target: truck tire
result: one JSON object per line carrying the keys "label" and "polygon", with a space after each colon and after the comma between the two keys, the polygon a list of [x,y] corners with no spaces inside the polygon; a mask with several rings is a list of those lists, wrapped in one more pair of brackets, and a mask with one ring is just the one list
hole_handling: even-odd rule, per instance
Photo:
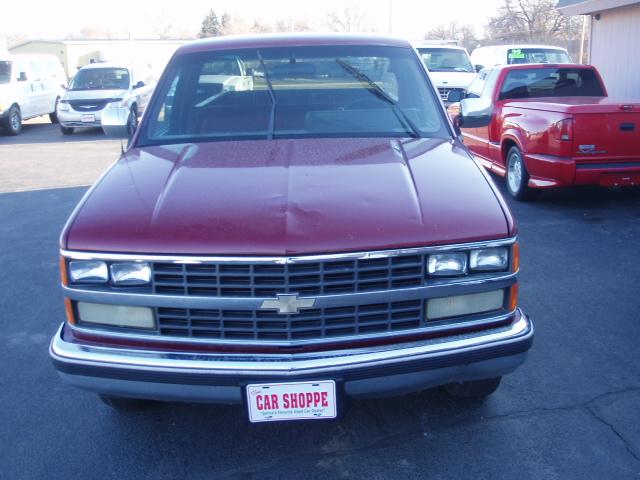
{"label": "truck tire", "polygon": [[136,399],[116,396],[105,394],[99,394],[100,400],[106,405],[116,410],[120,410],[124,411],[129,410],[138,410],[146,408],[150,406],[153,402],[149,400]]}
{"label": "truck tire", "polygon": [[528,186],[529,177],[520,149],[516,146],[512,146],[507,154],[506,161],[506,171],[505,178],[507,189],[510,195],[517,200],[522,201],[530,200],[538,196],[542,191],[533,189]]}
{"label": "truck tire", "polygon": [[52,124],[58,124],[57,109],[60,98],[58,97],[55,102],[54,111],[51,113],[49,113],[49,117],[50,121]]}
{"label": "truck tire", "polygon": [[444,387],[448,394],[457,398],[484,398],[495,392],[500,384],[502,377],[493,378],[480,380],[449,384]]}
{"label": "truck tire", "polygon": [[20,134],[22,130],[22,119],[20,109],[17,105],[13,104],[10,109],[9,114],[4,121],[3,126],[8,133],[10,135],[14,136]]}
{"label": "truck tire", "polygon": [[65,135],[69,135],[73,134],[74,130],[74,128],[72,127],[66,127],[61,125],[60,128],[62,134]]}

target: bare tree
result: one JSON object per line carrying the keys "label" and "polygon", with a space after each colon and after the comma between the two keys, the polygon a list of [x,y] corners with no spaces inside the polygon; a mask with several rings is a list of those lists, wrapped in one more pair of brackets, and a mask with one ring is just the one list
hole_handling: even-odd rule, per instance
{"label": "bare tree", "polygon": [[447,25],[440,25],[427,32],[424,36],[424,40],[454,40],[458,42],[458,44],[463,46],[470,51],[479,45],[479,39],[472,25],[461,25],[457,22],[454,21]]}
{"label": "bare tree", "polygon": [[368,20],[366,12],[361,11],[361,10],[354,6],[352,7],[347,7],[343,10],[338,12],[328,12],[326,20],[326,26],[331,30],[335,32],[365,32],[373,30]]}

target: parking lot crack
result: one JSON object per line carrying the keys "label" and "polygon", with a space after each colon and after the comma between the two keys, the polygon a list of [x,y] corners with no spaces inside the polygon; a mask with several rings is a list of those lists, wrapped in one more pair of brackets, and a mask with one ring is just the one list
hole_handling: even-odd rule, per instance
{"label": "parking lot crack", "polygon": [[615,426],[600,415],[591,407],[587,407],[586,410],[597,420],[608,427],[612,431],[614,435],[618,437],[625,447],[627,451],[636,461],[640,462],[640,455],[634,451],[628,440],[619,432]]}

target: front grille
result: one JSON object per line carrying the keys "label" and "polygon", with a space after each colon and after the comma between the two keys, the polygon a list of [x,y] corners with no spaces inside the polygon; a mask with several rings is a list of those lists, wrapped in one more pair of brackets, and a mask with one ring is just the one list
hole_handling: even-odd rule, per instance
{"label": "front grille", "polygon": [[102,110],[107,104],[113,101],[113,99],[100,99],[98,100],[72,100],[68,101],[69,105],[76,111],[81,112],[94,112]]}
{"label": "front grille", "polygon": [[195,296],[230,297],[272,297],[277,294],[296,293],[302,296],[340,294],[416,287],[424,284],[425,274],[425,254],[414,254],[393,257],[347,260],[326,260],[311,262],[282,264],[268,263],[205,263],[199,264],[153,263],[153,292],[160,294]]}
{"label": "front grille", "polygon": [[392,332],[418,328],[424,325],[424,300],[419,300],[406,301],[355,306],[311,309],[297,314],[281,315],[272,312],[244,310],[217,310],[166,308],[157,308],[157,314],[159,333],[164,336],[171,336],[212,339],[257,340],[309,340],[382,332]]}
{"label": "front grille", "polygon": [[449,93],[449,92],[454,91],[459,91],[464,92],[464,89],[458,88],[442,87],[438,87],[438,91],[440,96],[443,101],[447,101]]}

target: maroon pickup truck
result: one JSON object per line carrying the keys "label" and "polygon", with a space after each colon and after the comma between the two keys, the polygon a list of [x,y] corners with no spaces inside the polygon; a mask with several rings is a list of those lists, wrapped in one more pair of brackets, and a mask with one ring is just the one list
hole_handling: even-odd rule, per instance
{"label": "maroon pickup truck", "polygon": [[469,87],[465,96],[466,110],[483,111],[492,118],[488,125],[461,124],[465,144],[486,168],[506,178],[506,185],[510,194],[518,199],[530,199],[544,189],[577,185],[621,186],[626,189],[638,190],[640,183],[640,100],[624,101],[609,98],[601,77],[594,67],[575,64],[531,64],[500,66],[483,70]]}
{"label": "maroon pickup truck", "polygon": [[[111,406],[125,406],[139,399],[244,403],[251,422],[336,418],[348,397],[396,395],[442,385],[454,396],[487,396],[497,388],[501,377],[520,366],[533,339],[533,325],[518,306],[519,251],[514,220],[491,179],[458,138],[423,65],[409,42],[368,36],[267,36],[199,41],[181,47],[167,66],[144,116],[122,156],[84,196],[61,235],[61,266],[67,318],[51,342],[50,354],[64,381],[98,393]],[[246,64],[251,88],[226,88],[217,77],[227,61]],[[102,122],[106,132],[122,134],[127,128],[106,110]]]}

